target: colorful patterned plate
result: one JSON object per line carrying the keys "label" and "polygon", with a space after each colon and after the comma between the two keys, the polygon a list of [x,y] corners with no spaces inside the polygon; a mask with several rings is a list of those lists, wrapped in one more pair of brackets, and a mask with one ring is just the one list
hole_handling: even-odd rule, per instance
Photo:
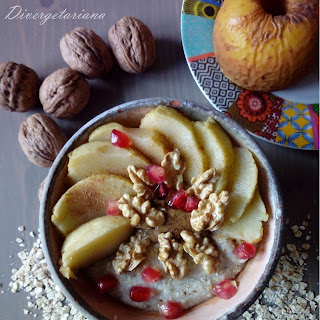
{"label": "colorful patterned plate", "polygon": [[215,58],[212,32],[216,16],[223,0],[206,0],[202,1],[192,0],[183,0],[181,23],[182,42],[188,65],[194,78],[202,92],[214,107],[220,111],[225,113],[242,125],[245,129],[259,137],[284,146],[300,149],[319,149],[319,100],[315,99],[314,104],[308,104],[286,100],[271,93],[255,92],[243,89],[230,82],[222,73]]}

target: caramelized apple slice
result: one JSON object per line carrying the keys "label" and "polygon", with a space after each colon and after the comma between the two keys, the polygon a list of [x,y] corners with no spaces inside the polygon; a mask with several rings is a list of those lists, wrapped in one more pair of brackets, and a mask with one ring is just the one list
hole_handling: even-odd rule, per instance
{"label": "caramelized apple slice", "polygon": [[210,117],[209,121],[201,122],[199,121],[194,123],[195,133],[196,131],[197,138],[201,146],[204,150],[209,160],[209,167],[216,169],[218,174],[220,177],[217,182],[215,192],[219,193],[224,190],[227,190],[228,185],[230,181],[232,174],[232,168],[234,160],[233,147],[230,139],[228,136],[215,120]]}
{"label": "caramelized apple slice", "polygon": [[66,235],[82,224],[87,222],[95,218],[106,215],[106,207],[109,200],[118,200],[124,193],[135,194],[132,188],[132,184],[130,180],[122,176],[109,174],[99,174],[84,179],[78,182],[65,192],[53,208],[53,212],[51,219],[57,228],[64,235]]}
{"label": "caramelized apple slice", "polygon": [[128,177],[127,167],[130,165],[134,165],[139,168],[145,168],[150,162],[150,160],[137,150],[131,147],[125,148],[119,148],[112,145],[110,141],[95,141],[93,142],[89,142],[81,145],[68,154],[69,159],[68,168],[68,176],[72,183],[75,183],[85,178],[95,174],[107,173],[116,174]]}
{"label": "caramelized apple slice", "polygon": [[178,148],[186,162],[186,170],[184,174],[184,177],[188,184],[191,184],[192,177],[196,177],[203,173],[208,167],[207,159],[196,138],[192,122],[190,121],[176,110],[172,108],[164,106],[160,106],[147,114],[141,121],[140,128],[147,128],[157,130],[167,138],[169,142],[171,142],[174,148]]}
{"label": "caramelized apple slice", "polygon": [[233,183],[231,188],[229,205],[227,206],[226,213],[226,221],[235,222],[239,220],[253,197],[257,185],[258,179],[258,169],[256,165],[255,161],[251,153],[248,149],[244,148],[234,148],[234,153],[235,159],[233,171]]}
{"label": "caramelized apple slice", "polygon": [[245,241],[252,244],[256,243],[260,241],[263,235],[263,229],[262,222],[268,221],[268,215],[264,204],[259,193],[258,189],[256,189],[254,196],[252,200],[248,206],[239,220],[235,223],[226,222],[218,229],[217,233],[222,236],[241,240]]}
{"label": "caramelized apple slice", "polygon": [[152,163],[160,165],[160,164],[164,157],[168,152],[172,151],[172,147],[162,134],[156,131],[148,129],[142,128],[128,128],[123,126],[118,123],[113,122],[101,126],[96,129],[90,134],[89,138],[89,142],[94,141],[109,141],[113,129],[123,132],[130,140],[132,142],[132,146],[140,151],[150,159]]}
{"label": "caramelized apple slice", "polygon": [[86,267],[99,260],[112,254],[117,250],[121,243],[127,241],[130,237],[133,231],[133,227],[130,226],[130,221],[122,216],[104,216],[93,219],[77,228],[67,235],[61,250],[62,255],[60,272],[67,278],[74,277],[74,271],[84,267]]}

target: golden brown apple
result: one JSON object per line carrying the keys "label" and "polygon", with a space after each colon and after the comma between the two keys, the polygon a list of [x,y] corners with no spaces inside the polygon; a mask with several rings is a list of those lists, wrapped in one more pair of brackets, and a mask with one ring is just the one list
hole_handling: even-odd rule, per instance
{"label": "golden brown apple", "polygon": [[318,60],[319,21],[318,12],[318,0],[225,0],[216,18],[213,33],[214,50],[217,60],[224,75],[237,85],[250,90],[261,91],[273,91],[285,88],[311,71]]}

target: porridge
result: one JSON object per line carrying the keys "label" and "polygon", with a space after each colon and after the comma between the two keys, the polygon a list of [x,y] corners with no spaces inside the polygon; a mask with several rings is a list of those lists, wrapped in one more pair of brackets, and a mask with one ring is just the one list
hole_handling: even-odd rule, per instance
{"label": "porridge", "polygon": [[145,115],[139,128],[128,128],[118,123],[108,123],[97,128],[90,135],[88,141],[69,153],[67,181],[72,185],[61,197],[53,209],[52,221],[65,239],[61,249],[60,272],[67,278],[76,278],[80,269],[91,279],[100,293],[112,296],[124,303],[144,310],[159,311],[165,318],[172,319],[180,317],[187,309],[208,299],[214,295],[229,300],[237,291],[236,276],[244,267],[247,260],[255,256],[256,248],[263,235],[263,223],[269,219],[258,189],[258,169],[250,150],[233,145],[229,137],[214,119],[210,118],[205,121],[191,121],[174,109],[166,106],[159,106]]}

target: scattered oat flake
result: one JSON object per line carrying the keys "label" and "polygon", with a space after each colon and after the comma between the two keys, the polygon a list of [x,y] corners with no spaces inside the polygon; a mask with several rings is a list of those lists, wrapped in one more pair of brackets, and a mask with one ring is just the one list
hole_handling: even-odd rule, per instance
{"label": "scattered oat flake", "polygon": [[23,239],[19,238],[16,238],[16,242],[19,244],[23,242]]}
{"label": "scattered oat flake", "polygon": [[25,230],[25,226],[19,226],[18,228],[18,232],[19,231],[21,232]]}

